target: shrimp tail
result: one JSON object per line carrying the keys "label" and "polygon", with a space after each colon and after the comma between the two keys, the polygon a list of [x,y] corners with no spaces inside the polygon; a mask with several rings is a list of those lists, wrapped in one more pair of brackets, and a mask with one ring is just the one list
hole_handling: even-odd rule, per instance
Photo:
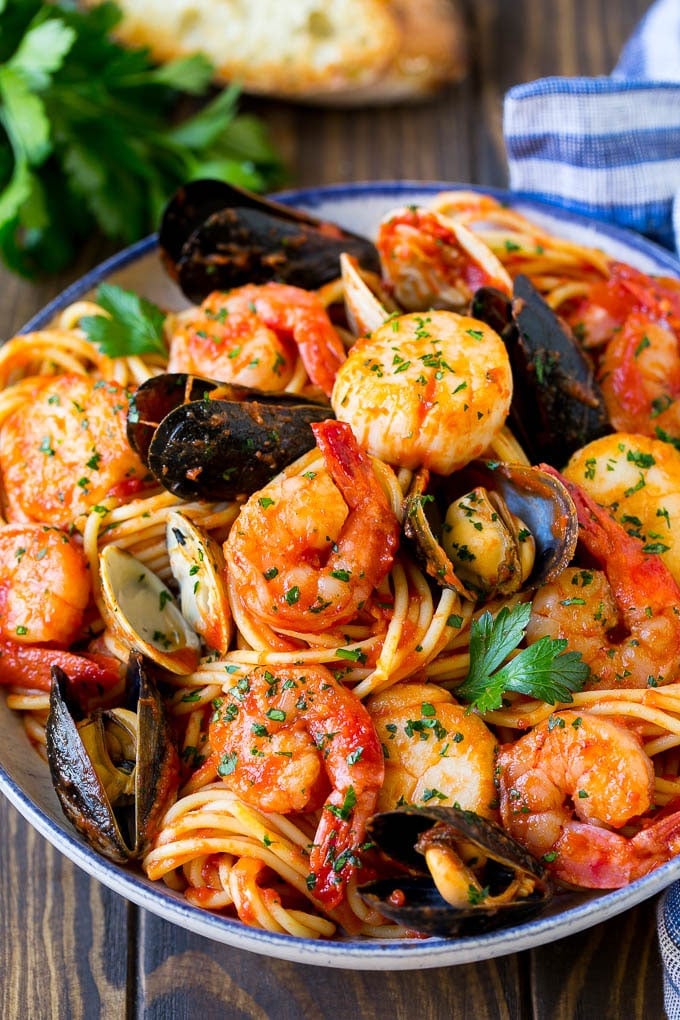
{"label": "shrimp tail", "polygon": [[320,822],[316,832],[314,845],[310,855],[310,867],[314,880],[313,895],[329,909],[336,907],[342,903],[345,897],[347,881],[362,865],[360,854],[361,844],[365,836],[365,823],[375,809],[376,797],[375,790],[357,794],[356,804],[346,818],[341,817],[347,813],[345,794],[337,790],[332,792],[324,806]]}
{"label": "shrimp tail", "polygon": [[581,888],[613,889],[622,887],[642,877],[672,858],[680,851],[680,810],[658,819],[629,839],[622,835],[596,825],[573,822],[565,825],[562,835],[553,848],[557,855],[554,870],[556,875],[563,881]]}
{"label": "shrimp tail", "polygon": [[[556,856],[552,872],[562,881],[579,888],[610,889],[621,888],[633,880],[635,867],[640,864],[631,845],[632,841],[619,834],[593,824],[572,821],[565,825],[562,834],[552,849]],[[648,870],[655,866],[651,863]]]}
{"label": "shrimp tail", "polygon": [[369,456],[359,447],[349,424],[332,419],[328,419],[311,425],[318,446],[334,481],[352,511],[357,511],[348,527],[365,528],[362,511],[366,511],[370,525],[372,541],[376,545],[379,570],[383,575],[391,568],[399,541],[399,524],[374,473]]}
{"label": "shrimp tail", "polygon": [[331,323],[317,321],[307,326],[300,326],[296,333],[296,339],[301,359],[311,381],[321,389],[327,397],[331,396],[337,372],[346,358],[345,350],[339,337]]}
{"label": "shrimp tail", "polygon": [[0,640],[0,685],[15,685],[31,690],[51,691],[51,670],[54,665],[62,668],[81,691],[100,695],[117,687],[122,682],[124,669],[120,662],[112,656],[100,653],[77,654],[60,649],[38,646],[22,645],[16,642]]}
{"label": "shrimp tail", "polygon": [[596,502],[577,484],[568,480],[547,465],[540,466],[559,478],[568,490],[576,508],[580,531],[579,538],[586,550],[604,570],[617,600],[623,606],[627,607],[642,596],[653,606],[680,605],[680,588],[662,559],[657,555],[645,552],[642,543],[628,532],[607,510]]}

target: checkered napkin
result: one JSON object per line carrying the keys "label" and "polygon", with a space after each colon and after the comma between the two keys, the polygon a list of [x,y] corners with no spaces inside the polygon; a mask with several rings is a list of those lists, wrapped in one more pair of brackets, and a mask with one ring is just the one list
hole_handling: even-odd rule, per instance
{"label": "checkered napkin", "polygon": [[511,188],[528,196],[555,202],[573,211],[633,229],[674,250],[680,251],[680,0],[657,0],[649,9],[625,47],[612,75],[594,78],[546,78],[511,88],[504,101],[504,130]]}
{"label": "checkered napkin", "polygon": [[[594,78],[547,78],[514,87],[506,95],[504,107],[504,131],[509,167],[509,184],[513,190],[532,197],[554,202],[575,212],[630,228],[680,253],[680,0],[656,0],[635,30],[611,76]],[[664,999],[669,1020],[680,1020],[680,882],[675,883],[658,902],[659,943],[664,967]]]}

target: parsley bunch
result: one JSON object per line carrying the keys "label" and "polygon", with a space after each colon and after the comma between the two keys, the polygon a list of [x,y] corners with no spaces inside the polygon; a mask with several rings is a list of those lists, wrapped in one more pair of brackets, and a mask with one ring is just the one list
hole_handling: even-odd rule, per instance
{"label": "parsley bunch", "polygon": [[202,55],[180,59],[158,68],[151,64],[146,49],[125,49],[109,36],[122,15],[114,3],[107,3],[85,12],[68,0],[45,3],[34,0],[0,0],[0,258],[13,270],[27,276],[61,269],[73,260],[80,241],[97,228],[111,238],[128,243],[155,229],[163,206],[180,183],[201,177],[217,178],[256,190],[267,189],[280,178],[281,165],[258,118],[237,114],[237,88],[223,90],[195,114],[173,125],[170,118],[179,95],[205,96],[211,85],[212,67]]}

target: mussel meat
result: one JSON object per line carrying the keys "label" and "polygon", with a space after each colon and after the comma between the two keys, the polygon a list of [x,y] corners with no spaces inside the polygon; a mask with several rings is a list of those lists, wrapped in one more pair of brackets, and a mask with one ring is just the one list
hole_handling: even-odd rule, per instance
{"label": "mussel meat", "polygon": [[316,445],[310,424],[334,417],[331,406],[295,395],[266,393],[233,384],[227,384],[179,373],[156,376],[146,381],[133,396],[128,417],[128,439],[155,477],[166,489],[183,499],[225,500],[251,494],[261,488],[279,472]]}
{"label": "mussel meat", "polygon": [[359,886],[359,893],[366,903],[384,916],[415,932],[444,936],[469,936],[525,921],[543,909],[552,896],[552,887],[546,868],[495,824],[473,812],[454,807],[406,807],[373,816],[367,827],[367,838],[373,842],[382,856],[383,866],[393,874]]}
{"label": "mussel meat", "polygon": [[436,476],[423,469],[417,472],[405,501],[404,528],[407,537],[412,539],[428,573],[442,586],[452,588],[470,600],[484,600],[536,587],[553,579],[568,565],[574,554],[578,537],[577,515],[571,496],[557,477],[539,468],[501,462],[480,460],[472,462],[459,472],[447,477]]}
{"label": "mussel meat", "polygon": [[155,837],[161,818],[175,797],[179,780],[179,759],[169,731],[160,694],[140,654],[134,652],[129,659],[126,677],[126,705],[115,708],[100,709],[76,722],[77,706],[71,695],[69,677],[58,667],[53,667],[50,706],[46,727],[46,749],[53,784],[65,815],[91,846],[106,857],[119,863],[143,857]]}
{"label": "mussel meat", "polygon": [[215,180],[197,180],[179,189],[169,203],[162,218],[159,236],[161,254],[167,270],[192,302],[199,303],[213,291],[230,289],[246,283],[282,282],[310,289],[318,287],[339,276],[339,256],[344,252],[354,255],[366,268],[378,272],[380,267],[376,248],[369,240],[280,203],[269,201],[242,189]]}
{"label": "mussel meat", "polygon": [[515,278],[512,301],[503,291],[485,286],[476,291],[472,301],[471,314],[489,325],[501,335],[507,347],[513,372],[513,398],[510,411],[510,425],[533,464],[543,461],[562,467],[575,451],[591,441],[612,431],[602,392],[595,379],[593,366],[566,323],[553,311],[528,278],[521,275]]}

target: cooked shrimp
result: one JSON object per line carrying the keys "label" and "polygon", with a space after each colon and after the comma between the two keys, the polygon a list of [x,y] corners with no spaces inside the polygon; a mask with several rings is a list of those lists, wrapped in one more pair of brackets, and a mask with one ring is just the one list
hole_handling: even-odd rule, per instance
{"label": "cooked shrimp", "polygon": [[678,336],[667,323],[650,322],[648,318],[638,313],[632,313],[607,345],[600,364],[600,384],[612,425],[617,429],[673,440],[680,439],[680,353]]}
{"label": "cooked shrimp", "polygon": [[110,654],[94,651],[78,654],[53,647],[35,646],[20,644],[15,640],[7,641],[0,639],[0,686],[17,686],[49,693],[52,685],[52,668],[57,666],[63,670],[78,690],[79,701],[82,708],[86,708],[88,693],[92,696],[97,707],[101,707],[102,695],[121,685],[124,679],[125,668],[121,661]]}
{"label": "cooked shrimp", "polygon": [[91,580],[85,555],[67,533],[56,528],[35,524],[11,524],[0,528],[0,636],[22,644],[50,643],[66,647],[79,636],[91,592]]}
{"label": "cooked shrimp", "polygon": [[572,308],[561,310],[583,344],[589,348],[597,348],[607,343],[621,328],[631,313],[643,313],[649,321],[667,322],[676,333],[680,325],[680,282],[669,278],[653,277],[623,263],[610,261],[608,277],[589,287],[587,295]]}
{"label": "cooked shrimp", "polygon": [[414,469],[424,466],[439,474],[449,474],[481,454],[501,430],[508,414],[512,393],[512,377],[507,351],[499,336],[486,323],[447,311],[433,311],[423,315],[415,313],[390,319],[368,337],[358,339],[338,373],[331,400],[337,418],[349,422],[362,448],[392,465]]}
{"label": "cooked shrimp", "polygon": [[178,330],[171,340],[168,370],[195,373],[268,391],[279,392],[286,388],[293,374],[298,353],[312,382],[330,395],[336,371],[346,356],[343,345],[317,294],[296,287],[275,283],[261,285],[250,284],[229,292],[215,292],[208,296],[196,312],[178,317]]}
{"label": "cooked shrimp", "polygon": [[128,394],[119,384],[76,374],[36,377],[27,392],[25,403],[10,414],[0,426],[0,469],[8,519],[16,521],[48,521],[65,527],[80,514],[107,498],[129,496],[142,487],[146,474],[144,466],[128,444],[126,433]]}
{"label": "cooked shrimp", "polygon": [[581,487],[599,504],[607,507],[628,533],[642,541],[644,551],[658,555],[668,567],[676,582],[680,583],[680,467],[680,452],[668,443],[635,434],[615,433],[592,442],[575,453],[563,471],[564,476]]}
{"label": "cooked shrimp", "polygon": [[360,865],[359,855],[367,819],[374,811],[384,772],[382,749],[366,707],[322,665],[304,668],[278,667],[274,670],[259,666],[227,692],[219,702],[210,725],[209,739],[220,777],[241,799],[261,810],[286,814],[323,808],[310,856],[313,894],[331,908],[343,900],[347,880]]}
{"label": "cooked shrimp", "polygon": [[381,223],[376,241],[385,278],[399,304],[408,311],[421,311],[433,308],[445,308],[459,311],[468,306],[474,292],[481,286],[492,286],[512,294],[512,282],[500,262],[482,240],[465,227],[432,210],[410,206],[390,212]]}
{"label": "cooked shrimp", "polygon": [[348,425],[330,420],[312,426],[328,469],[299,475],[283,473],[254,495],[244,504],[224,546],[227,568],[250,612],[275,629],[287,629],[317,633],[352,619],[390,570],[398,543],[399,524],[388,503],[366,454],[359,448]]}
{"label": "cooked shrimp", "polygon": [[501,817],[508,832],[544,861],[561,881],[585,888],[617,888],[635,880],[672,858],[680,849],[680,811],[659,820],[630,838],[615,832],[649,810],[653,805],[654,769],[636,734],[611,720],[573,711],[560,711],[515,742],[502,747],[498,757],[498,771]]}
{"label": "cooked shrimp", "polygon": [[437,685],[421,683],[402,683],[370,698],[366,704],[383,746],[385,758],[385,779],[378,800],[378,811],[388,811],[403,803],[420,805],[435,803],[445,806],[456,804],[486,817],[493,816],[496,797],[494,774],[497,740],[481,719],[456,703],[450,693]]}
{"label": "cooked shrimp", "polygon": [[680,438],[680,286],[677,281],[652,278],[630,267],[614,263],[608,280],[597,284],[569,317],[584,346],[603,347],[598,368],[598,377],[611,421],[616,429],[674,440]]}
{"label": "cooked shrimp", "polygon": [[659,556],[645,552],[640,540],[628,534],[609,514],[573,483],[566,482],[577,509],[581,543],[602,570],[567,568],[555,581],[540,588],[533,601],[532,612],[526,638],[531,644],[546,635],[566,640],[572,649],[580,651],[592,674],[587,686],[638,688],[661,685],[676,680],[680,667],[680,588]]}

